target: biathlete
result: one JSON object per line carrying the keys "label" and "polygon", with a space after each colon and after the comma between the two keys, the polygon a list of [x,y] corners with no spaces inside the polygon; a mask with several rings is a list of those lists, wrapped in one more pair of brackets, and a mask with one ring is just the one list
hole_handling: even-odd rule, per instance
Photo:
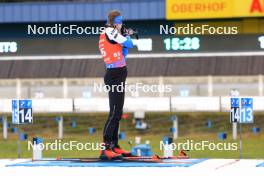
{"label": "biathlete", "polygon": [[[108,93],[109,99],[109,103],[110,109],[107,121],[106,121],[103,132],[103,141],[105,146],[105,150],[100,151],[100,159],[107,160],[121,159],[124,157],[131,156],[131,153],[122,149],[118,143],[118,136],[119,122],[121,118],[123,112],[123,108],[125,95],[125,83],[127,75],[126,58],[129,48],[133,48],[133,43],[129,36],[133,31],[126,30],[126,34],[124,34],[122,27],[122,17],[120,11],[114,10],[109,12],[108,19],[105,30],[100,34],[99,44],[99,48],[102,56],[105,63],[106,68],[106,72],[104,78],[104,84],[111,88]],[[120,87],[122,88],[120,92]]]}

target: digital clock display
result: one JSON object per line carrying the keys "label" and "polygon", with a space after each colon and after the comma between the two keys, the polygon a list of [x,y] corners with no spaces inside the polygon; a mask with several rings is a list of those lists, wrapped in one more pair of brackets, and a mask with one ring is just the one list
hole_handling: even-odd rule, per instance
{"label": "digital clock display", "polygon": [[210,35],[188,36],[174,36],[172,35],[168,36],[164,35],[158,44],[158,39],[154,38],[153,42],[154,44],[153,48],[154,53],[155,51],[175,53],[186,52],[209,52],[207,53],[214,52],[247,52],[264,51],[264,35],[251,34],[253,35]]}
{"label": "digital clock display", "polygon": [[173,51],[184,50],[198,50],[200,47],[200,39],[197,37],[185,37],[183,38],[166,38],[163,40],[165,47],[166,50],[168,51],[175,50]]}

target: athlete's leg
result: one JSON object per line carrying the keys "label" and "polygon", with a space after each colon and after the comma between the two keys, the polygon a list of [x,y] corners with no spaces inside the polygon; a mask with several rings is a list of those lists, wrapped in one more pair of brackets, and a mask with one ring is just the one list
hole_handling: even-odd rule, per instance
{"label": "athlete's leg", "polygon": [[118,139],[119,125],[119,121],[116,125],[113,136],[113,142],[114,146],[117,146],[118,144]]}
{"label": "athlete's leg", "polygon": [[119,92],[116,96],[116,100],[117,100],[115,105],[116,107],[114,113],[115,119],[117,119],[117,122],[113,125],[115,125],[114,128],[113,138],[113,142],[115,146],[118,144],[118,136],[119,126],[119,122],[121,119],[123,111],[124,100],[124,96],[125,96],[124,92],[120,93]]}
{"label": "athlete's leg", "polygon": [[[113,93],[111,89],[110,90],[108,93],[109,101],[109,106],[110,108],[108,117],[104,127],[103,133],[104,143],[108,144],[110,146],[113,141],[113,135],[114,131],[113,122],[115,107],[115,98],[114,91]],[[108,78],[106,73],[105,80],[105,85],[112,86],[111,78]]]}
{"label": "athlete's leg", "polygon": [[[109,94],[109,101],[110,109],[108,118],[105,124],[104,131],[104,142],[106,143],[117,144],[118,142],[118,134],[119,122],[121,119],[122,114],[123,110],[124,98],[125,93],[124,90],[125,81],[127,74],[126,75],[126,70],[111,70],[106,74],[105,79],[105,84],[109,86],[111,88],[108,94]],[[117,89],[117,86],[120,85],[124,88],[120,90],[120,89],[121,88]],[[116,85],[115,86],[115,87],[112,86]]]}
{"label": "athlete's leg", "polygon": [[123,86],[122,87],[122,91],[121,92],[117,92],[116,96],[116,100],[118,100],[115,102],[116,104],[117,109],[116,107],[114,114],[115,112],[116,117],[118,120],[118,122],[114,125],[116,125],[115,128],[113,136],[113,141],[115,146],[119,145],[118,144],[118,136],[119,126],[119,122],[121,119],[123,113],[123,109],[125,96],[125,83],[127,75],[127,72],[125,68],[124,70],[123,70],[121,75],[122,75],[119,80],[119,85]]}
{"label": "athlete's leg", "polygon": [[[121,159],[122,157],[122,155],[114,152],[112,149],[114,145],[113,141],[113,137],[115,129],[115,124],[118,123],[115,117],[116,101],[116,93],[114,90],[110,89],[109,93],[108,91],[109,101],[110,110],[109,113],[108,118],[105,124],[103,132],[103,137],[105,148],[105,150],[101,150],[100,153],[100,158],[103,160],[107,159],[108,160],[117,159]],[[116,82],[112,75],[110,71],[107,71],[104,79],[105,85],[111,86],[117,84],[114,82]]]}
{"label": "athlete's leg", "polygon": [[[109,115],[104,128],[104,141],[107,147],[109,147],[110,146],[113,151],[117,154],[121,154],[124,156],[131,156],[131,153],[124,150],[119,147],[118,142],[118,136],[119,122],[121,119],[123,111],[124,100],[125,96],[125,82],[127,74],[126,69],[124,70],[111,70],[105,77],[105,84],[110,86],[111,88],[109,92],[109,100],[110,110]],[[118,86],[119,84],[119,89],[111,87],[112,85]],[[120,92],[120,87],[122,87],[122,88]]]}

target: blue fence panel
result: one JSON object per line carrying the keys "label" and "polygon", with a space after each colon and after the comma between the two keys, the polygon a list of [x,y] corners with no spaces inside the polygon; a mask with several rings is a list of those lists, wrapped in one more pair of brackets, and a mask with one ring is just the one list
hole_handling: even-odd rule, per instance
{"label": "blue fence panel", "polygon": [[50,6],[49,9],[50,16],[53,16],[53,18],[49,17],[51,18],[47,19],[47,21],[54,21],[52,20],[57,21],[58,19],[58,6],[57,5],[55,6]]}
{"label": "blue fence panel", "polygon": [[165,1],[161,0],[144,0],[140,1],[134,1],[106,2],[102,3],[96,2],[97,3],[81,2],[76,3],[68,2],[60,2],[38,3],[0,3],[0,23],[11,22],[15,23],[18,22],[47,22],[54,21],[52,22],[61,21],[105,21],[107,17],[107,13],[109,10],[116,9],[120,10],[123,14],[124,18],[127,20],[155,19],[165,19]]}
{"label": "blue fence panel", "polygon": [[79,21],[83,19],[84,16],[85,18],[85,14],[84,5],[80,4],[76,4],[75,7],[76,12],[77,12],[75,16],[77,22],[78,21]]}
{"label": "blue fence panel", "polygon": [[[46,21],[50,21],[48,20],[50,19],[52,14],[51,14],[49,10],[51,7],[48,5],[43,5],[38,7],[40,8],[38,9],[39,11],[40,19],[42,19]],[[33,17],[33,14],[32,15]]]}

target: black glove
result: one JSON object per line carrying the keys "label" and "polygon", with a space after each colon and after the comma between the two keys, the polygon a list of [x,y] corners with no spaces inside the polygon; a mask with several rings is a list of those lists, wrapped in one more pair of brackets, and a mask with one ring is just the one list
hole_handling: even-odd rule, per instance
{"label": "black glove", "polygon": [[124,24],[123,23],[121,30],[121,34],[124,36],[130,36],[135,35],[136,39],[138,39],[138,34],[137,36],[138,32],[137,31],[132,29],[133,28],[126,28]]}

